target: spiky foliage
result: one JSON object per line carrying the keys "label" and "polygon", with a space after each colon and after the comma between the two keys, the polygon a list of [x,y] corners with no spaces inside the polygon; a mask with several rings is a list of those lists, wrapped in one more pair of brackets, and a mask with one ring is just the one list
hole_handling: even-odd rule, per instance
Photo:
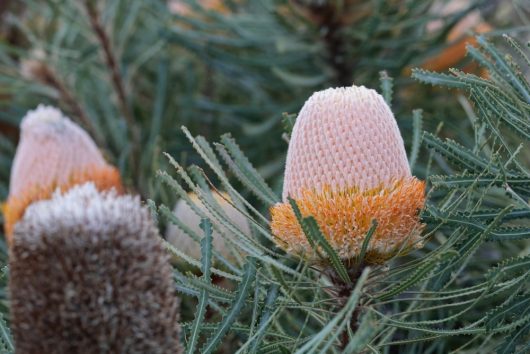
{"label": "spiky foliage", "polygon": [[[175,269],[176,286],[184,298],[185,344],[189,353],[222,351],[248,353],[377,352],[420,353],[457,351],[464,352],[525,352],[523,344],[528,326],[524,291],[527,287],[527,243],[510,239],[529,235],[525,229],[506,229],[505,226],[524,226],[529,208],[516,196],[526,189],[526,177],[511,178],[513,163],[526,167],[519,138],[506,129],[510,125],[524,133],[528,102],[514,96],[513,86],[499,75],[484,79],[455,72],[456,77],[428,76],[438,84],[448,83],[470,93],[476,110],[460,97],[474,124],[476,145],[467,139],[469,124],[450,91],[413,84],[399,74],[410,65],[423,63],[425,58],[444,49],[445,34],[466,13],[477,7],[474,2],[465,10],[446,17],[429,10],[434,1],[296,1],[296,5],[274,0],[227,1],[222,13],[203,9],[190,0],[192,13],[170,15],[164,2],[142,0],[101,2],[89,9],[83,1],[26,1],[25,14],[9,17],[18,30],[0,53],[3,92],[1,118],[15,127],[23,113],[43,100],[56,103],[87,128],[94,124],[95,137],[132,184],[156,202],[149,202],[160,221],[175,220],[171,211],[176,196],[187,202],[204,220],[201,259],[195,259],[167,243],[168,250],[188,264],[192,270]],[[358,258],[345,265],[327,241],[314,217],[298,219],[308,240],[317,247],[332,269],[317,269],[274,248],[266,210],[279,200],[279,179],[271,180],[282,171],[286,146],[281,138],[281,112],[296,112],[312,92],[344,82],[377,87],[378,71],[384,69],[391,75],[381,74],[382,93],[397,117],[410,150],[411,165],[418,174],[462,172],[457,180],[441,177],[449,189],[442,189],[433,178],[428,211],[423,216],[428,226],[426,247],[402,259],[392,259],[386,266],[367,268],[362,264],[369,244],[363,244]],[[232,204],[248,217],[252,233],[244,232],[227,217],[212,195],[216,188],[229,194]],[[434,133],[439,120],[445,120],[445,131],[467,147],[427,135],[425,141],[440,151],[420,149],[422,127]],[[496,56],[487,54],[477,61],[494,72],[519,76],[517,68],[502,68],[503,54],[495,49]],[[213,230],[232,240],[234,260],[227,260],[209,243]],[[157,181],[150,178],[163,162],[157,161],[158,151],[166,151],[176,159],[176,179],[166,167]],[[14,149],[11,140],[1,139],[2,173],[7,172]],[[249,158],[228,134],[219,143],[211,144],[197,133],[210,139],[221,131],[231,131]],[[9,352],[13,347],[4,322],[0,321],[0,338]],[[178,131],[180,124],[188,125],[195,154]],[[428,23],[439,18],[444,24],[433,33],[426,30]],[[339,17],[351,12],[363,15],[349,23]],[[192,189],[207,212],[186,197]],[[501,120],[485,125],[476,118],[481,110],[484,122],[494,116]],[[291,127],[295,117],[285,114],[284,125]],[[186,158],[200,167],[184,168]],[[505,173],[507,189],[498,181]],[[374,229],[370,228],[365,239],[369,242]],[[512,211],[503,208],[521,202]],[[160,181],[171,187],[158,189]],[[194,241],[202,238],[188,231]],[[487,99],[473,99],[487,93]]]}
{"label": "spiky foliage", "polygon": [[[201,218],[185,200],[181,199],[176,205],[173,212],[174,216],[171,220],[177,224],[168,225],[165,237],[167,241],[188,255],[195,258],[200,258],[201,252],[200,245],[196,242],[203,234],[200,228],[200,224]],[[213,196],[226,215],[247,235],[250,231],[247,218],[232,206],[229,196],[225,193],[221,194],[213,194]],[[215,248],[220,251],[221,255],[227,259],[233,258],[231,254],[231,244],[227,242],[223,235],[213,231],[212,237],[212,241]],[[207,209],[201,205],[200,201],[194,193],[188,194],[190,200],[205,213],[208,213]],[[190,234],[196,236],[195,240],[189,237]]]}
{"label": "spiky foliage", "polygon": [[[204,342],[203,352],[210,352],[223,341],[227,326],[231,326],[230,333],[242,343],[236,346],[242,352],[293,352],[297,353],[387,351],[403,353],[435,351],[521,353],[527,352],[530,317],[528,310],[528,255],[530,177],[525,167],[524,143],[521,139],[520,122],[530,116],[527,101],[530,86],[514,60],[508,59],[485,38],[478,37],[479,48],[469,48],[471,54],[489,68],[491,79],[484,79],[454,70],[448,75],[416,71],[414,75],[422,81],[449,84],[464,90],[475,109],[477,141],[469,148],[426,132],[423,139],[437,162],[430,163],[432,169],[450,169],[450,176],[431,176],[428,207],[422,216],[428,226],[426,247],[403,258],[395,258],[384,266],[365,267],[364,263],[367,247],[363,244],[360,256],[350,264],[344,264],[326,241],[317,222],[312,217],[298,218],[309,243],[319,248],[319,253],[332,268],[314,268],[271,247],[273,238],[266,215],[261,214],[230,182],[222,164],[259,200],[268,207],[280,199],[265,183],[230,136],[223,136],[220,143],[210,144],[202,136],[194,137],[184,128],[185,134],[213,172],[213,176],[196,167],[187,170],[170,158],[181,183],[162,171],[160,178],[184,199],[188,188],[193,190],[209,211],[202,216],[213,218],[215,225],[223,225],[225,234],[234,241],[235,249],[254,258],[248,263],[227,263],[211,268],[211,273],[234,283],[235,291],[213,285],[206,269],[211,257],[221,259],[205,240],[201,262],[168,245],[169,250],[193,266],[203,270],[203,276],[177,274],[177,285],[182,294],[198,298],[197,315],[193,322],[184,324],[187,341],[193,343]],[[243,234],[222,212],[206,182],[214,177],[254,226],[254,235]],[[527,53],[507,36],[522,65],[528,66]],[[160,205],[160,215],[170,216],[169,208]],[[247,285],[250,278],[255,282],[252,292]],[[211,237],[211,229],[205,228],[206,240]],[[212,312],[206,320],[205,308]],[[480,98],[489,93],[488,101]],[[370,242],[372,228],[366,238]]]}
{"label": "spiky foliage", "polygon": [[169,258],[161,246],[157,232],[146,209],[142,207],[138,198],[131,196],[119,196],[114,192],[98,192],[93,184],[89,183],[72,189],[63,195],[57,194],[50,200],[38,202],[29,207],[21,221],[16,225],[10,257],[10,286],[12,325],[18,353],[100,353],[104,352],[151,353],[180,353],[178,303],[173,288]]}
{"label": "spiky foliage", "polygon": [[[296,112],[312,92],[332,86],[358,84],[377,85],[378,71],[385,70],[397,78],[406,67],[422,61],[444,47],[446,34],[466,14],[477,8],[478,1],[472,1],[461,11],[442,17],[432,10],[435,0],[393,1],[347,1],[347,9],[343,8],[342,1],[243,0],[226,2],[222,11],[200,6],[192,0],[154,1],[138,0],[128,1],[50,0],[41,2],[26,0],[20,8],[12,4],[12,11],[4,14],[3,21],[9,26],[0,53],[0,77],[2,81],[0,116],[4,133],[13,138],[23,113],[44,101],[59,107],[69,116],[84,127],[109,156],[111,163],[118,165],[124,178],[142,194],[158,200],[170,201],[150,177],[165,161],[159,159],[162,150],[182,159],[198,162],[196,154],[186,148],[178,127],[183,124],[192,131],[212,138],[230,130],[267,177],[281,175],[284,156],[283,141],[275,138],[281,134],[282,112]],[[171,13],[171,3],[188,3],[186,12]],[[5,144],[6,170],[12,155],[12,140]],[[255,144],[256,137],[269,136],[269,144]],[[428,24],[438,20],[443,24],[436,30],[428,30]]]}

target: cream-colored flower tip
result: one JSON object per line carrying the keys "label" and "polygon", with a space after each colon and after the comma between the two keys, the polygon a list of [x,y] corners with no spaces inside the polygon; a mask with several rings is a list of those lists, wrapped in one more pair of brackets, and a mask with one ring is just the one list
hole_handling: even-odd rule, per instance
{"label": "cream-colored flower tip", "polygon": [[72,186],[92,180],[100,190],[115,188],[119,190],[122,188],[119,172],[112,166],[107,163],[91,138],[83,129],[66,117],[58,109],[40,104],[35,110],[29,111],[22,121],[21,126],[21,136],[11,171],[9,197],[4,207],[5,227],[6,233],[9,239],[14,225],[22,216],[26,207],[35,201],[49,198],[56,189],[66,190]]}
{"label": "cream-colored flower tip", "polygon": [[102,155],[93,141],[85,131],[66,117],[57,108],[40,105],[37,109],[28,112],[21,122],[21,137],[14,161],[10,181],[10,195],[21,195],[29,186],[38,184],[47,185],[55,182],[61,184],[68,182],[73,172],[84,169],[88,166],[98,167],[107,165]]}
{"label": "cream-colored flower tip", "polygon": [[114,191],[99,192],[92,182],[72,188],[64,194],[56,192],[52,198],[32,204],[15,228],[10,255],[10,274],[11,322],[17,353],[181,353],[178,299],[175,295],[172,269],[148,210],[142,206],[139,198],[127,195],[119,195]]}
{"label": "cream-colored flower tip", "polygon": [[300,112],[294,126],[288,150],[283,193],[284,202],[276,205],[271,209],[272,221],[271,227],[279,245],[290,252],[300,254],[310,259],[316,258],[299,225],[287,200],[288,195],[296,200],[304,216],[313,215],[331,244],[343,259],[350,259],[358,254],[372,221],[377,219],[378,225],[369,245],[367,262],[378,263],[419,244],[422,225],[419,221],[418,212],[424,205],[424,183],[411,176],[402,138],[393,114],[381,95],[369,88],[355,87],[334,88],[315,93],[307,101]]}
{"label": "cream-colored flower tip", "polygon": [[[201,259],[201,253],[200,244],[193,239],[176,225],[171,224],[166,231],[166,237],[167,241],[188,255],[196,259]],[[215,192],[211,192],[214,198],[234,225],[246,235],[250,235],[250,227],[244,215],[242,214],[228,202],[231,198],[225,193],[219,194]],[[174,210],[174,216],[198,236],[202,238],[204,233],[200,226],[201,218],[191,208],[185,201],[181,199],[177,203]],[[229,260],[233,260],[234,256],[230,248],[231,247],[225,239],[219,232],[214,230],[212,234],[212,241],[214,249],[218,251],[222,256]],[[216,219],[212,217],[195,193],[189,193],[188,195],[198,208],[208,215],[214,223]],[[220,223],[215,224],[228,235],[230,232],[224,228]]]}

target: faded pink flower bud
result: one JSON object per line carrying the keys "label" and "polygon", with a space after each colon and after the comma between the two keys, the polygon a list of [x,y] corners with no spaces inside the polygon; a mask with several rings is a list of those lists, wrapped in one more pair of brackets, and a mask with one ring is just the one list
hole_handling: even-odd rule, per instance
{"label": "faded pink flower bud", "polygon": [[73,186],[89,181],[93,181],[99,190],[113,189],[122,190],[121,178],[118,170],[106,162],[101,153],[91,138],[83,129],[66,117],[58,109],[40,104],[36,110],[28,112],[21,122],[21,137],[13,163],[11,172],[9,196],[4,208],[6,234],[10,240],[14,225],[22,217],[27,206],[36,201],[50,198],[55,189],[67,190]]}
{"label": "faded pink flower bud", "polygon": [[349,259],[357,255],[373,220],[377,220],[378,226],[369,244],[367,262],[381,262],[404,250],[419,244],[422,227],[418,217],[418,210],[424,206],[424,183],[411,176],[402,138],[392,112],[382,97],[372,89],[353,87],[328,89],[312,95],[305,104],[298,117],[293,130],[288,150],[283,193],[284,202],[271,207],[272,222],[271,227],[279,245],[289,251],[312,259],[316,257],[301,229],[287,200],[288,195],[296,200],[304,216],[314,216],[328,240],[342,258]]}
{"label": "faded pink flower bud", "polygon": [[[201,251],[200,244],[194,240],[176,225],[171,224],[168,228],[166,234],[167,241],[188,255],[196,259],[201,259]],[[245,234],[250,235],[250,228],[247,220],[245,216],[229,203],[230,197],[225,193],[220,194],[213,192],[212,194],[216,201],[235,226]],[[182,199],[177,202],[174,211],[175,217],[180,220],[199,237],[203,237],[203,232],[200,227],[201,217]],[[220,232],[213,230],[212,237],[213,247],[225,258],[229,260],[234,260],[235,258],[230,248],[230,244]],[[198,208],[208,215],[213,223],[222,230],[229,232],[222,224],[217,222],[200,200],[195,193],[189,193],[188,195]]]}

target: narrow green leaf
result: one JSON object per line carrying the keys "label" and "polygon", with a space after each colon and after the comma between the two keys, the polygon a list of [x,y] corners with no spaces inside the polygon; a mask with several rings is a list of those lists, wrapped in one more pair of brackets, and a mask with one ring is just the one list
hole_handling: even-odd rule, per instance
{"label": "narrow green leaf", "polygon": [[236,175],[240,181],[268,206],[270,206],[279,201],[278,197],[266,183],[264,179],[259,174],[231,137],[225,134],[220,138],[224,145],[216,145],[218,151],[229,167]]}
{"label": "narrow green leaf", "polygon": [[[509,335],[505,336],[505,340],[499,346],[497,350],[497,354],[512,354],[517,353],[521,354],[528,353],[528,349],[530,349],[530,345],[527,339],[527,337],[530,332],[530,321],[523,326],[515,330]],[[523,346],[520,351],[516,351],[519,344]]]}
{"label": "narrow green leaf", "polygon": [[250,353],[257,353],[259,346],[262,342],[263,337],[265,336],[267,327],[270,323],[269,320],[274,310],[274,304],[279,294],[279,285],[275,284],[271,284],[271,285],[267,291],[267,296],[262,312],[260,316],[260,320],[256,334],[256,337],[254,338]]}
{"label": "narrow green leaf", "polygon": [[4,315],[0,313],[0,340],[5,348],[7,349],[7,353],[14,353],[15,349],[14,344],[10,329],[5,320]]}
{"label": "narrow green leaf", "polygon": [[244,272],[241,283],[239,284],[235,298],[227,314],[222,321],[217,327],[213,334],[204,345],[200,353],[206,354],[213,353],[230,328],[232,324],[236,321],[237,317],[243,308],[246,302],[246,300],[252,288],[257,269],[256,268],[256,258],[252,257],[247,257],[247,262],[244,267]]}
{"label": "narrow green leaf", "polygon": [[491,331],[503,324],[512,323],[516,325],[516,326],[521,325],[530,320],[530,309],[530,294],[523,295],[510,297],[509,301],[491,311],[487,316],[485,326],[487,330]]}
{"label": "narrow green leaf", "polygon": [[361,320],[357,330],[352,338],[350,338],[348,344],[342,353],[344,354],[357,353],[361,353],[373,337],[377,332],[376,331],[378,326],[377,321],[372,312],[368,312]]}
{"label": "narrow green leaf", "polygon": [[[204,233],[204,236],[201,241],[201,247],[202,277],[204,281],[209,283],[211,280],[210,273],[211,275],[212,253],[212,225],[208,219],[203,218],[201,221],[200,226]],[[199,301],[196,309],[196,313],[186,351],[189,354],[193,354],[195,351],[196,344],[200,335],[200,329],[205,316],[206,308],[208,302],[209,294],[204,287],[200,292]]]}
{"label": "narrow green leaf", "polygon": [[[477,187],[483,187],[500,186],[506,181],[502,177],[488,174],[486,175],[464,174],[454,174],[456,175],[442,176],[431,176],[430,181],[434,187],[453,188],[467,188],[473,185]],[[514,182],[512,184],[530,185],[530,178],[526,177],[514,178],[510,178],[509,181]]]}
{"label": "narrow green leaf", "polygon": [[150,212],[152,218],[156,225],[157,222],[158,224],[158,214],[156,204],[153,200],[149,199],[146,202],[148,208]]}
{"label": "narrow green leaf", "polygon": [[283,113],[282,116],[282,122],[284,129],[285,133],[290,137],[291,134],[295,124],[297,116],[298,115],[294,114]]}
{"label": "narrow green leaf", "polygon": [[230,134],[225,134],[221,136],[221,140],[224,145],[233,157],[235,162],[237,163],[243,173],[251,180],[254,185],[258,186],[263,193],[275,203],[279,201],[279,199],[275,192],[269,187],[263,178],[254,167],[242,151],[236,142],[231,136]]}
{"label": "narrow green leaf", "polygon": [[516,75],[514,75],[512,70],[495,47],[486,40],[484,36],[477,36],[477,40],[481,47],[485,49],[492,57],[499,69],[502,74],[524,99],[526,102],[530,102],[530,93],[526,89],[524,85],[520,82]]}
{"label": "narrow green leaf", "polygon": [[392,105],[393,87],[393,78],[390,77],[386,71],[380,71],[379,74],[381,89],[382,94],[385,100],[389,107],[393,106]]}
{"label": "narrow green leaf", "polygon": [[498,172],[498,169],[493,168],[490,161],[488,161],[476,155],[472,151],[449,139],[443,141],[437,137],[429,133],[424,133],[424,139],[428,147],[435,150],[450,160],[470,171],[477,172],[482,172],[489,169],[493,172]]}
{"label": "narrow green leaf", "polygon": [[413,120],[413,133],[410,153],[409,156],[409,160],[410,170],[414,170],[415,165],[418,158],[422,140],[422,136],[421,131],[422,133],[423,117],[422,119],[423,112],[420,108],[413,111],[412,121]]}
{"label": "narrow green leaf", "polygon": [[312,248],[318,253],[320,246],[326,254],[328,259],[341,279],[344,283],[350,285],[351,283],[348,273],[341,259],[322,233],[316,221],[313,217],[303,217],[295,200],[289,197],[288,200],[301,227]]}
{"label": "narrow green leaf", "polygon": [[495,280],[500,281],[499,277],[507,278],[514,277],[518,276],[530,270],[530,255],[525,255],[527,256],[516,257],[505,260],[499,263],[486,274],[486,278],[490,280]]}
{"label": "narrow green leaf", "polygon": [[454,88],[463,89],[467,87],[467,84],[463,82],[459,79],[457,77],[433,72],[429,72],[424,70],[416,68],[412,70],[412,77],[417,80],[423,83],[430,84],[434,86],[444,86]]}
{"label": "narrow green leaf", "polygon": [[196,313],[195,318],[192,325],[190,337],[186,351],[187,354],[192,354],[195,352],[196,344],[200,335],[200,332],[205,313],[206,313],[206,308],[208,301],[208,293],[204,288],[200,292],[199,300],[198,304],[196,308]]}
{"label": "narrow green leaf", "polygon": [[212,225],[208,218],[202,218],[201,221],[200,226],[204,233],[204,235],[201,241],[201,256],[203,279],[208,282],[210,281],[211,268],[212,264]]}
{"label": "narrow green leaf", "polygon": [[365,237],[362,244],[361,251],[357,257],[356,257],[354,269],[355,269],[353,273],[356,274],[364,259],[371,239],[378,225],[377,220],[372,220],[372,224]]}
{"label": "narrow green leaf", "polygon": [[423,279],[431,272],[436,268],[438,264],[458,255],[458,252],[453,250],[449,250],[440,255],[433,257],[419,265],[415,271],[405,280],[401,282],[396,286],[382,294],[376,296],[376,299],[383,301],[387,300],[399,294]]}

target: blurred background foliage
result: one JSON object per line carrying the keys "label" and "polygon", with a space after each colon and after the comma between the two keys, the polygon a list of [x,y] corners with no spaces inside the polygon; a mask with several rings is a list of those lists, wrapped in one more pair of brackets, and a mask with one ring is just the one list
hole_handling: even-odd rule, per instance
{"label": "blurred background foliage", "polygon": [[[172,201],[151,178],[163,162],[160,151],[165,151],[183,161],[197,162],[197,156],[185,145],[180,129],[181,124],[208,138],[230,131],[264,176],[279,190],[287,143],[281,139],[283,113],[296,113],[312,92],[327,87],[353,84],[379,88],[380,71],[393,78],[394,97],[393,108],[408,143],[412,124],[411,109],[420,107],[426,112],[425,127],[432,131],[441,120],[446,121],[447,134],[467,135],[469,122],[451,118],[462,112],[457,102],[446,98],[453,93],[419,86],[410,80],[410,68],[418,66],[443,70],[451,66],[469,68],[464,46],[473,32],[514,25],[513,18],[523,3],[503,4],[499,1],[349,0],[313,0],[155,1],[80,1],[55,0],[51,1],[3,1],[0,46],[0,119],[2,126],[2,160],[0,197],[6,197],[10,161],[17,138],[18,124],[25,112],[42,102],[58,105],[73,119],[86,128],[120,169],[132,188],[156,200]],[[450,56],[443,51],[453,46]]]}
{"label": "blurred background foliage", "polygon": [[[369,287],[378,291],[379,297],[362,300],[370,310],[363,318],[367,331],[358,343],[372,343],[372,352],[399,353],[492,352],[502,345],[503,335],[520,340],[529,322],[513,323],[510,319],[528,302],[528,274],[521,271],[528,259],[505,261],[509,257],[527,254],[528,241],[512,241],[523,237],[528,216],[528,153],[526,144],[528,115],[527,82],[519,79],[523,88],[516,87],[509,77],[528,74],[528,66],[511,64],[507,72],[499,63],[524,50],[499,39],[502,32],[525,43],[529,37],[530,6],[527,1],[466,0],[462,1],[424,0],[215,0],[126,1],[28,0],[0,2],[0,199],[7,197],[10,166],[18,138],[18,125],[25,112],[40,103],[56,104],[93,136],[110,161],[119,167],[129,187],[151,201],[163,225],[175,201],[191,189],[208,201],[209,185],[201,169],[179,170],[175,179],[156,171],[172,169],[162,152],[166,152],[184,167],[193,164],[214,172],[207,177],[228,192],[236,205],[253,206],[252,231],[270,244],[266,220],[272,194],[280,192],[287,144],[285,138],[300,107],[313,92],[331,86],[364,85],[380,90],[391,104],[403,134],[415,174],[423,178],[432,175],[429,207],[424,214],[432,240],[425,249],[395,263],[391,272],[383,268],[374,270]],[[229,279],[224,291],[210,284],[210,280],[175,271],[178,290],[185,294],[183,311],[186,333],[216,333],[213,325],[194,319],[195,299],[203,291],[210,296],[208,319],[230,318],[234,331],[221,347],[228,353],[245,342],[247,352],[280,352],[311,343],[317,348],[330,348],[334,334],[319,329],[334,318],[326,288],[329,284],[307,267],[272,251],[269,258],[244,262],[243,255],[258,256],[264,247],[249,236],[233,234],[238,262],[225,262],[216,273]],[[258,172],[250,169],[230,139],[224,136],[221,149],[240,165],[223,172],[217,169],[206,143],[229,131]],[[256,330],[256,317],[248,312],[236,322],[240,305],[250,295],[255,313],[263,311],[274,325]],[[350,315],[358,302],[352,301],[337,316],[339,322]],[[444,72],[454,67],[453,75],[439,76],[412,69],[416,67]],[[242,169],[258,187],[236,178]],[[483,48],[472,55],[466,55],[466,43]],[[432,133],[423,140],[431,150],[420,146],[422,129]],[[517,182],[515,190],[499,183],[510,178]],[[473,33],[484,33],[484,43],[478,43]],[[270,186],[271,190],[256,177],[259,173]],[[500,50],[488,51],[490,41]],[[188,260],[197,269],[205,264]],[[492,95],[480,96],[486,86]],[[499,283],[491,297],[484,295]],[[183,125],[189,130],[188,138],[181,131]],[[511,111],[511,120],[499,122]],[[496,332],[495,321],[503,328]]]}

